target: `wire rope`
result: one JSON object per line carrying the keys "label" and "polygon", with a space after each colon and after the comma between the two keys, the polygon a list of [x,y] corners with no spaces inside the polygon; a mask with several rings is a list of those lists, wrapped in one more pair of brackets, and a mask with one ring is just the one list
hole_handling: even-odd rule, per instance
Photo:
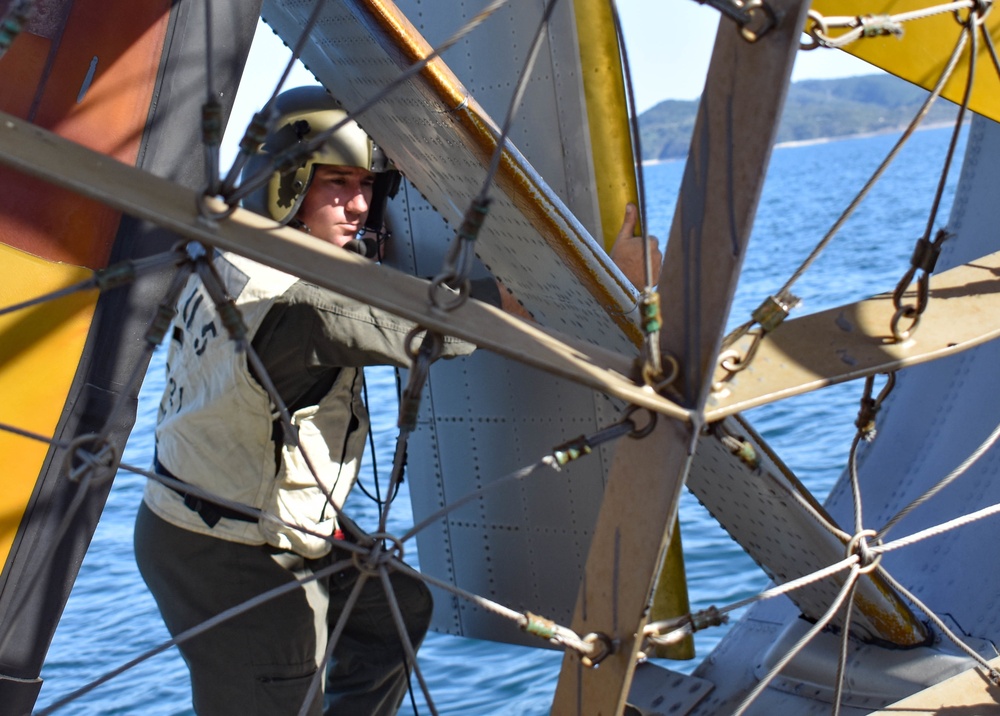
{"label": "wire rope", "polygon": [[885,553],[915,544],[921,541],[945,534],[950,531],[996,515],[1000,513],[1000,504],[995,504],[967,514],[924,529],[906,536],[872,548],[874,552]]}
{"label": "wire rope", "polygon": [[[723,349],[733,346],[739,339],[748,334],[754,325],[762,322],[764,315],[769,315],[772,324],[754,334],[753,342],[743,357],[729,355],[722,364],[731,376],[748,366],[767,332],[775,329],[784,319],[790,310],[798,301],[791,293],[791,289],[815,262],[874,187],[918,128],[952,76],[970,35],[969,25],[965,24],[962,28],[951,54],[931,91],[912,120],[886,156],[852,200],[806,258],[777,292],[756,310],[751,320],[740,325],[725,336],[722,343]],[[727,356],[731,351],[724,351],[722,356]]]}
{"label": "wire rope", "polygon": [[[329,636],[321,662],[310,680],[310,684],[297,716],[308,716],[313,699],[317,696],[320,687],[323,682],[327,666],[346,626],[348,619],[352,612],[369,577],[368,575],[362,572],[354,584],[334,627]],[[387,592],[387,597],[391,598],[391,594]]]}
{"label": "wire rope", "polygon": [[219,190],[220,150],[224,123],[222,110],[215,87],[213,62],[214,52],[214,34],[212,18],[212,0],[204,0],[205,46],[205,88],[206,98],[202,108],[202,144],[205,161],[205,187],[203,193],[207,195],[216,195]]}
{"label": "wire rope", "polygon": [[810,628],[767,673],[744,698],[731,716],[742,716],[784,668],[817,635],[829,624],[853,588],[856,578],[849,578],[822,617],[813,624]]}
{"label": "wire rope", "polygon": [[559,0],[547,0],[532,40],[527,57],[517,82],[506,112],[499,137],[478,196],[479,200],[486,200],[489,190],[498,171],[503,151],[507,144],[515,113],[521,104],[526,90],[553,12]]}
{"label": "wire rope", "polygon": [[638,195],[639,227],[642,238],[642,249],[644,281],[639,302],[642,314],[644,366],[643,378],[658,389],[673,382],[679,372],[679,366],[674,362],[672,375],[664,376],[659,334],[662,323],[658,294],[653,291],[653,271],[651,254],[646,236],[648,229],[647,203],[640,128],[630,63],[619,11],[615,0],[611,0],[610,4],[621,61],[626,92],[633,157],[633,167]]}
{"label": "wire rope", "polygon": [[[359,477],[356,483],[356,485],[364,495],[374,502],[380,510],[383,503],[381,495],[381,490],[377,457],[374,439],[374,429],[368,430],[368,453],[372,463],[373,487],[374,495],[367,489]],[[367,382],[362,373],[362,391],[363,401],[366,407],[370,405]],[[395,499],[396,494],[392,494],[387,497],[387,500]]]}
{"label": "wire rope", "polygon": [[[633,170],[636,178],[640,219],[640,233],[645,233],[648,229],[645,177],[643,168],[641,136],[629,55],[627,51],[621,19],[616,0],[610,0],[615,33],[620,51],[627,101],[634,160]],[[643,241],[643,260],[645,287],[652,287],[653,281],[651,259],[648,242]]]}
{"label": "wire rope", "polygon": [[[956,2],[944,3],[895,14],[887,14],[856,16],[825,16],[817,11],[810,10],[808,17],[813,21],[813,25],[804,31],[813,38],[813,45],[803,45],[803,49],[810,50],[818,47],[841,48],[864,38],[890,34],[898,36],[903,35],[903,24],[965,9],[973,9],[977,7],[977,0],[957,0]],[[847,28],[847,32],[836,37],[829,36],[829,27]]]}
{"label": "wire rope", "polygon": [[838,218],[806,259],[779,290],[778,295],[787,295],[793,286],[812,265],[854,212],[895,159],[903,147],[920,125],[953,73],[966,42],[966,33],[963,32],[933,89],[901,136],[855,197]]}
{"label": "wire rope", "polygon": [[967,472],[969,468],[977,462],[997,441],[1000,436],[1000,424],[998,424],[991,433],[969,456],[951,472],[889,519],[878,532],[877,539],[883,539],[890,530],[915,509],[928,502],[941,491]]}
{"label": "wire rope", "polygon": [[416,653],[408,634],[403,616],[400,609],[398,602],[394,597],[394,591],[385,567],[381,566],[378,571],[378,576],[389,599],[391,614],[404,648],[407,657],[420,686],[426,702],[433,716],[438,715],[430,690],[416,658]]}
{"label": "wire rope", "polygon": [[858,568],[854,565],[849,579],[849,584],[843,623],[841,629],[835,692],[833,700],[833,707],[832,716],[840,716],[843,693],[846,677],[850,629],[853,612],[853,606],[858,584]]}
{"label": "wire rope", "polygon": [[880,569],[880,573],[893,588],[910,601],[932,621],[949,640],[986,670],[994,686],[1000,686],[1000,673],[989,662],[970,647],[931,609],[914,594],[884,570]]}
{"label": "wire rope", "polygon": [[130,259],[106,268],[95,270],[93,276],[70,285],[21,302],[0,307],[0,317],[39,305],[64,298],[76,293],[97,289],[103,291],[112,289],[133,281],[138,277],[161,269],[170,265],[178,265],[187,259],[185,255],[175,249],[170,251],[139,259]]}

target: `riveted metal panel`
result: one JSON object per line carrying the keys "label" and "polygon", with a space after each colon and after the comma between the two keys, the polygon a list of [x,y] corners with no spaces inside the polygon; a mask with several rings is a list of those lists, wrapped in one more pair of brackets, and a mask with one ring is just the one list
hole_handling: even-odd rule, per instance
{"label": "riveted metal panel", "polygon": [[[620,405],[593,391],[493,355],[479,354],[435,365],[422,400],[420,423],[409,447],[409,475],[415,520],[550,453],[555,445],[618,421]],[[519,482],[501,486],[424,530],[417,538],[422,571],[517,609],[528,609],[568,623],[601,498],[611,450],[602,448],[558,474],[548,469]],[[484,160],[462,135],[459,117],[419,88],[403,87],[357,119],[411,179],[389,207],[392,239],[386,263],[418,276],[431,277],[439,271],[457,222],[484,180]],[[531,166],[527,191],[529,198],[548,191],[579,219],[577,239],[565,235],[585,277],[614,274],[592,233],[601,233],[571,3],[559,3],[510,137]],[[593,294],[567,265],[566,254],[540,235],[548,229],[511,189],[493,185],[494,202],[477,243],[477,277],[498,276],[540,323],[633,355],[635,335],[626,338],[619,323],[634,323],[632,288],[605,300]],[[534,0],[515,0],[442,56],[460,82],[456,104],[473,99],[500,125],[545,3]],[[371,95],[402,71],[398,63],[350,37],[365,23],[344,4],[329,4],[323,11],[304,63],[350,108]],[[481,609],[436,591],[435,629],[471,636],[543,645]],[[482,9],[482,3],[403,0],[397,5],[432,46],[440,43]],[[265,3],[263,16],[290,43],[313,3],[284,0]]]}

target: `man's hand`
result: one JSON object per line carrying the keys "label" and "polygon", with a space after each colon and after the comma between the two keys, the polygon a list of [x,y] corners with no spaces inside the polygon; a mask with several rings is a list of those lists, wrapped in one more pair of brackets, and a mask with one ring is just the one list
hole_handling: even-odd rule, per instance
{"label": "man's hand", "polygon": [[[632,203],[627,203],[624,220],[610,253],[610,257],[626,277],[638,288],[643,289],[646,283],[643,259],[643,243],[644,239],[633,235],[638,219],[638,211],[636,205]],[[652,274],[652,286],[658,282],[662,261],[662,257],[656,237],[650,236],[644,240],[648,243]]]}

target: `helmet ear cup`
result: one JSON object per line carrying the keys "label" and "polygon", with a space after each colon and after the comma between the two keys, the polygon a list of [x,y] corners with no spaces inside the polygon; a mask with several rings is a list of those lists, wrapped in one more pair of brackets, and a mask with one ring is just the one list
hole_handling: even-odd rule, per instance
{"label": "helmet ear cup", "polygon": [[297,212],[305,196],[307,188],[311,182],[313,167],[311,163],[308,167],[302,167],[296,171],[283,174],[275,172],[268,184],[268,213],[276,220],[283,224],[287,223]]}
{"label": "helmet ear cup", "polygon": [[376,174],[368,216],[365,223],[365,231],[381,234],[383,230],[386,208],[389,199],[397,195],[401,182],[401,173],[394,169],[389,169]]}

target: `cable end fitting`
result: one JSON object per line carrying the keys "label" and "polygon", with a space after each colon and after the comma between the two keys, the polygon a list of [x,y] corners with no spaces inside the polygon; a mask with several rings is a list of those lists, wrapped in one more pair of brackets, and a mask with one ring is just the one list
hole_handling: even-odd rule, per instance
{"label": "cable end fitting", "polygon": [[583,456],[588,455],[592,452],[592,447],[586,437],[582,435],[555,447],[553,451],[552,456],[560,468],[568,463]]}
{"label": "cable end fitting", "polygon": [[556,625],[554,621],[526,611],[524,615],[525,621],[521,626],[521,630],[547,640],[553,639],[556,634]]}

